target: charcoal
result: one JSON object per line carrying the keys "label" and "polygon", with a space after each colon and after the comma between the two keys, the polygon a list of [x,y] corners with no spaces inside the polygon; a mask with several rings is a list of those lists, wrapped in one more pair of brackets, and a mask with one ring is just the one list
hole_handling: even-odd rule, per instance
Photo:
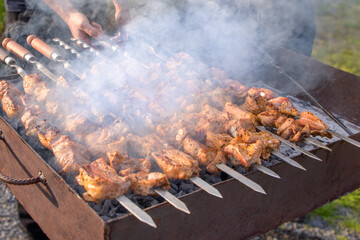
{"label": "charcoal", "polygon": [[105,215],[107,215],[112,207],[112,204],[110,199],[107,199],[103,201],[103,205],[99,213],[100,216]]}
{"label": "charcoal", "polygon": [[193,189],[193,184],[185,183],[185,182],[180,185],[180,190],[181,190],[187,193],[191,192]]}
{"label": "charcoal", "polygon": [[172,189],[177,192],[178,190],[178,186],[175,184],[171,182],[170,183],[171,189]]}
{"label": "charcoal", "polygon": [[176,194],[174,195],[177,197],[179,197],[185,194],[187,194],[182,190],[181,190]]}

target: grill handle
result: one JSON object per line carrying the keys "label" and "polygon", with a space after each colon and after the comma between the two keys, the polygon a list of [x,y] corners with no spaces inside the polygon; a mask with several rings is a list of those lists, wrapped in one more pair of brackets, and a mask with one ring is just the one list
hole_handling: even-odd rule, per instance
{"label": "grill handle", "polygon": [[2,42],[2,46],[9,51],[14,54],[21,58],[21,59],[26,60],[26,55],[31,56],[33,55],[26,49],[13,40],[9,38],[5,38]]}
{"label": "grill handle", "polygon": [[[24,179],[18,179],[6,176],[0,172],[0,180],[6,183],[14,185],[28,185],[35,184],[41,182],[44,184],[46,184],[46,179],[42,172],[40,170],[37,177],[35,177]],[[4,135],[0,130],[0,140],[5,141],[5,139]]]}
{"label": "grill handle", "polygon": [[33,35],[29,35],[26,40],[27,40],[27,43],[33,47],[35,49],[46,57],[51,60],[56,61],[60,58],[62,58],[59,53],[56,52],[55,49],[54,49],[46,43],[37,37]]}

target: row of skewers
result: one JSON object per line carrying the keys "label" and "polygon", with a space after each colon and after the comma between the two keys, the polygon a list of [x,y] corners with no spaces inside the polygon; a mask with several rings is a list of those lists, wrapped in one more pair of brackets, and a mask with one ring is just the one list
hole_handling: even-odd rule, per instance
{"label": "row of skewers", "polygon": [[[254,167],[265,173],[280,178],[277,174],[261,165],[261,158],[267,161],[272,153],[294,166],[305,170],[301,165],[278,152],[280,144],[279,139],[283,142],[287,139],[294,142],[304,139],[328,149],[308,136],[313,135],[330,136],[327,126],[314,115],[308,112],[299,113],[287,98],[276,98],[273,92],[266,89],[246,88],[238,82],[228,79],[224,72],[213,68],[208,71],[210,82],[199,86],[202,90],[188,98],[180,96],[176,99],[182,103],[181,111],[172,113],[161,107],[162,100],[151,101],[148,108],[159,116],[147,124],[151,133],[141,136],[131,132],[128,119],[116,118],[119,113],[115,114],[115,120],[104,127],[99,127],[82,114],[64,114],[60,102],[65,100],[54,90],[50,89],[45,81],[35,74],[27,74],[17,66],[23,77],[23,87],[26,95],[7,82],[1,81],[0,90],[3,109],[9,117],[20,117],[29,134],[37,134],[41,143],[53,151],[61,171],[77,175],[75,180],[88,191],[83,195],[85,200],[97,202],[107,198],[115,198],[139,219],[151,225],[156,226],[150,217],[123,195],[131,189],[137,195],[159,194],[184,212],[190,212],[184,203],[169,193],[169,179],[189,179],[209,193],[221,197],[218,191],[199,177],[200,166],[204,166],[209,173],[216,174],[221,170],[258,192],[266,193],[260,186],[228,166],[227,159],[235,166]],[[174,76],[176,72],[184,72],[184,62],[193,62],[191,56],[181,53],[167,63],[168,75]],[[65,123],[58,122],[61,126],[61,130],[44,121],[44,115],[48,119],[49,113],[55,118],[61,115],[66,119]],[[260,125],[276,128],[281,137],[265,131],[256,132]],[[66,89],[70,87],[64,78],[56,78],[58,87]],[[310,157],[320,160],[318,157],[294,145]],[[7,39],[3,45],[9,50],[16,53],[7,43],[13,43]],[[182,83],[188,84],[187,79],[177,78]],[[151,172],[151,168],[158,168],[159,172]],[[155,159],[157,167],[149,159]],[[36,38],[30,37],[29,44]],[[168,91],[170,86],[164,86]],[[50,58],[54,54],[47,54]],[[232,102],[243,103],[237,105]],[[91,162],[94,157],[98,159]],[[82,144],[75,140],[81,140]],[[284,142],[292,146],[290,142]]]}

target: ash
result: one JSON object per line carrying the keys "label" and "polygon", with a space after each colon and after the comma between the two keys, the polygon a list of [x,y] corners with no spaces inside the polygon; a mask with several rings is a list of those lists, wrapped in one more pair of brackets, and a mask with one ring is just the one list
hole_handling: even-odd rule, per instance
{"label": "ash", "polygon": [[[38,138],[26,136],[26,130],[20,121],[16,119],[11,119],[7,118],[5,113],[1,110],[1,115],[34,150],[47,162],[56,170],[59,170],[54,156],[52,152],[44,147],[39,141]],[[321,118],[329,127],[329,128],[346,136],[348,135],[334,122],[324,113],[318,108],[314,106],[309,102],[288,95],[263,83],[252,83],[250,87],[254,86],[257,87],[267,88],[273,91],[279,96],[287,96],[299,111],[311,111]],[[129,212],[115,200],[106,199],[97,204],[88,202],[89,206],[94,209],[104,221],[109,221],[126,215]],[[199,188],[190,181],[186,180],[170,180],[170,187],[169,192],[177,197],[183,196],[199,189]],[[126,195],[140,207],[143,209],[160,204],[165,201],[161,196],[148,196],[144,197],[131,194]],[[231,178],[231,177],[222,172],[214,176],[206,172],[203,168],[200,173],[200,177],[208,183],[213,184],[221,182]],[[67,183],[81,196],[84,191],[84,189],[77,184],[74,179],[74,176],[63,176]],[[292,158],[301,154],[288,146],[281,143],[280,150],[283,154]],[[270,167],[283,161],[272,155],[268,161],[262,161],[262,164],[266,167]],[[360,127],[353,124],[337,116],[349,129],[355,133],[360,132]],[[234,168],[237,171],[242,174],[246,174],[258,170],[250,169],[246,169],[242,167],[234,167],[228,160],[227,165]],[[309,152],[317,147],[305,142],[296,144]],[[325,138],[315,137],[326,145],[340,140],[334,136],[332,139]]]}

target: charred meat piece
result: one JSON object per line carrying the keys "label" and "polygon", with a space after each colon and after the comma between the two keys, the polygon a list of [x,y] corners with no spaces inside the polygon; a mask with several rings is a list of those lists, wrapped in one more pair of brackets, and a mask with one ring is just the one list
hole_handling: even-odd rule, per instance
{"label": "charred meat piece", "polygon": [[109,166],[104,158],[100,158],[90,164],[84,166],[79,170],[79,174],[76,178],[76,180],[79,185],[84,187],[87,192],[83,193],[83,198],[87,201],[93,202],[97,203],[103,200],[108,198],[113,199],[117,197],[127,193],[130,187],[130,180],[126,177],[121,177],[117,174],[115,170]]}
{"label": "charred meat piece", "polygon": [[171,188],[170,187],[170,183],[168,179],[165,174],[158,172],[145,173],[141,172],[142,173],[134,174],[130,174],[129,178],[131,182],[131,189],[135,194],[143,196],[153,195],[157,195],[154,189],[158,188],[167,189]]}
{"label": "charred meat piece", "polygon": [[268,109],[274,109],[279,111],[280,113],[295,117],[298,116],[299,116],[299,112],[295,107],[290,101],[287,97],[277,97],[279,98],[275,98],[268,101]]}
{"label": "charred meat piece", "polygon": [[18,91],[11,89],[7,90],[2,96],[1,103],[2,101],[2,107],[4,111],[9,118],[15,118],[20,116],[23,112],[25,108],[25,95]]}
{"label": "charred meat piece", "polygon": [[29,95],[33,95],[35,92],[37,88],[46,89],[47,87],[46,82],[42,80],[40,76],[37,73],[33,74],[29,74],[23,77],[23,86],[25,93]]}
{"label": "charred meat piece", "polygon": [[253,132],[245,130],[243,130],[239,132],[239,134],[238,139],[243,143],[251,144],[252,143],[256,143],[259,139],[264,145],[264,147],[261,155],[261,159],[268,160],[270,156],[273,149],[279,149],[280,147],[280,141],[275,138],[271,134],[264,131],[258,132]]}
{"label": "charred meat piece", "polygon": [[186,137],[184,141],[183,146],[184,152],[189,154],[190,155],[195,159],[199,161],[200,165],[205,166],[206,166],[207,171],[214,174],[216,174],[221,171],[220,170],[216,168],[216,163],[217,164],[221,163],[226,164],[226,160],[225,156],[221,154],[217,155],[218,151],[215,150],[206,146],[195,140],[189,137]]}
{"label": "charred meat piece", "polygon": [[298,125],[302,126],[306,126],[307,123],[309,126],[310,131],[312,136],[320,135],[321,137],[325,137],[332,138],[332,136],[331,134],[327,132],[328,126],[320,119],[314,114],[310,112],[305,111],[300,114],[300,119],[297,120]]}
{"label": "charred meat piece", "polygon": [[249,96],[253,98],[262,97],[266,100],[269,100],[275,98],[275,96],[274,92],[268,89],[262,88],[257,88],[253,87],[247,91],[248,95]]}
{"label": "charred meat piece", "polygon": [[151,168],[151,164],[149,159],[141,159],[129,157],[128,155],[119,153],[118,151],[112,151],[107,153],[107,156],[110,162],[110,166],[116,170],[119,175],[124,176],[129,176],[130,174],[139,173],[149,173]]}
{"label": "charred meat piece", "polygon": [[268,102],[265,97],[259,96],[255,97],[247,96],[245,100],[245,102],[241,107],[246,111],[256,115],[266,110],[266,108],[268,104]]}
{"label": "charred meat piece", "polygon": [[170,148],[170,146],[157,135],[156,134],[152,134],[141,137],[138,136],[133,134],[129,134],[126,138],[127,139],[127,143],[129,155],[134,156],[140,158],[144,158],[150,156],[151,153],[154,152],[164,149]]}
{"label": "charred meat piece", "polygon": [[96,130],[99,126],[94,123],[82,115],[83,114],[73,113],[75,114],[67,115],[65,119],[63,125],[64,130],[75,135],[86,135]]}
{"label": "charred meat piece", "polygon": [[258,125],[258,121],[257,117],[253,114],[243,110],[238,106],[230,102],[227,102],[224,108],[224,112],[228,113],[230,119],[249,120],[255,125]]}
{"label": "charred meat piece", "polygon": [[256,131],[256,129],[253,123],[250,119],[236,119],[228,122],[225,127],[226,127],[226,132],[230,134],[231,136],[235,137],[239,134],[237,133],[243,129],[245,129],[254,132]]}
{"label": "charred meat piece", "polygon": [[54,140],[50,142],[50,146],[57,160],[57,163],[59,167],[61,172],[73,174],[77,173],[80,167],[85,164],[89,164],[91,156],[85,147],[79,143],[72,141],[69,137],[65,135],[61,135],[61,136]]}
{"label": "charred meat piece", "polygon": [[22,94],[20,90],[19,90],[11,83],[7,81],[3,80],[1,81],[0,82],[0,99],[2,99],[5,93],[10,92],[15,92],[11,95],[18,95]]}
{"label": "charred meat piece", "polygon": [[49,149],[51,149],[51,142],[56,140],[57,139],[61,136],[60,130],[57,128],[51,125],[45,120],[44,120],[36,126],[36,129],[38,133],[38,137],[42,145]]}
{"label": "charred meat piece", "polygon": [[263,112],[262,112],[257,115],[257,117],[262,125],[267,127],[271,127],[274,128],[276,120],[280,117],[280,113],[278,111],[274,110],[268,110]]}
{"label": "charred meat piece", "polygon": [[229,135],[225,133],[219,133],[207,132],[206,137],[206,145],[211,148],[217,150],[222,150],[225,146],[229,144],[229,143],[233,138]]}
{"label": "charred meat piece", "polygon": [[158,152],[155,152],[151,154],[165,174],[166,174],[168,178],[177,179],[188,179],[194,176],[198,176],[200,171],[199,167],[198,162],[185,153],[175,149],[166,149]]}
{"label": "charred meat piece", "polygon": [[22,122],[26,130],[26,135],[31,136],[35,136],[37,133],[37,125],[41,122],[39,122],[41,118],[42,114],[42,110],[39,105],[32,105],[34,106],[27,107],[24,112],[21,118],[21,122]]}
{"label": "charred meat piece", "polygon": [[257,140],[256,142],[251,144],[241,143],[230,144],[228,145],[224,148],[224,152],[232,156],[230,158],[231,163],[235,166],[243,165],[247,168],[251,166],[251,164],[256,163],[262,164],[260,158],[262,154],[264,146],[264,145],[261,140]]}
{"label": "charred meat piece", "polygon": [[310,130],[309,125],[307,122],[303,122],[299,121],[299,119],[295,120],[292,118],[287,118],[283,116],[280,116],[275,123],[275,125],[278,129],[277,132],[282,138],[287,139],[288,139],[293,142],[297,142],[301,140],[301,139],[305,137],[310,136]]}

